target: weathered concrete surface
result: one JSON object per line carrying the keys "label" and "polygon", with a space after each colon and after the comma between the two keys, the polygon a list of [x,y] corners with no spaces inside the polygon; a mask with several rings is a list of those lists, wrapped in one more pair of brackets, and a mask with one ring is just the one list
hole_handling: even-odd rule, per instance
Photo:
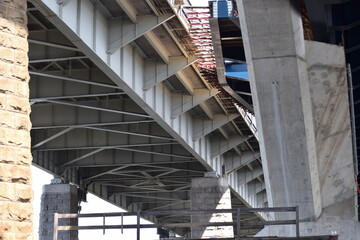
{"label": "weathered concrete surface", "polygon": [[238,0],[238,7],[241,26],[249,72],[257,126],[259,130],[259,140],[268,196],[269,206],[279,207],[288,206],[300,206],[300,220],[314,220],[318,218],[321,212],[321,197],[316,158],[315,139],[313,128],[313,119],[311,113],[311,102],[303,97],[303,91],[309,91],[307,84],[307,72],[305,60],[305,47],[301,17],[296,5],[297,1],[275,0],[266,1],[260,0]]}
{"label": "weathered concrete surface", "polygon": [[355,208],[356,203],[355,200],[356,190],[354,182],[354,171],[349,107],[348,100],[348,89],[346,76],[345,57],[343,47],[326,44],[318,42],[306,41],[306,60],[308,71],[308,78],[311,97],[313,116],[316,148],[318,163],[319,178],[321,193],[322,206],[321,221],[352,220],[357,220]]}
{"label": "weathered concrete surface", "polygon": [[[352,150],[345,62],[343,48],[316,42],[304,42],[299,12],[294,4],[297,1],[273,0],[266,1],[248,0],[238,1],[245,46],[249,65],[255,108],[259,132],[265,176],[269,189],[269,206],[299,206],[301,223],[300,228],[301,236],[330,234],[334,230],[340,234],[339,240],[354,240],[359,238],[359,224],[356,220],[354,170],[352,159]],[[271,226],[261,231],[258,236],[294,236],[296,228],[287,226]]]}
{"label": "weathered concrete surface", "polygon": [[32,208],[31,169],[30,167],[32,159],[30,149],[30,133],[31,125],[29,117],[30,112],[29,97],[29,89],[28,82],[29,80],[27,51],[28,53],[27,33],[26,0],[2,0],[0,3],[0,239],[3,240],[15,239],[19,240],[32,239]]}
{"label": "weathered concrete surface", "polygon": [[[230,189],[227,182],[226,178],[213,177],[209,177],[199,178],[193,179],[192,182],[190,195],[191,203],[191,210],[203,210],[226,209],[231,209],[231,202]],[[191,228],[191,238],[209,238],[213,237],[222,238],[229,238],[234,237],[233,228],[232,226],[220,226],[218,227],[195,227]],[[197,214],[191,216],[191,223],[200,223],[204,224],[211,222],[232,222],[232,213],[218,213],[216,214]]]}
{"label": "weathered concrete surface", "polygon": [[[43,193],[41,199],[40,227],[39,234],[41,240],[53,240],[54,217],[54,213],[77,213],[78,208],[77,195],[77,187],[69,184],[50,184],[43,187]],[[58,231],[58,240],[78,240],[78,231]],[[59,225],[77,225],[77,220],[73,219],[72,218],[71,223],[69,219],[59,219]]]}
{"label": "weathered concrete surface", "polygon": [[[322,235],[326,234],[329,235],[333,232],[335,232],[339,235],[338,240],[359,240],[360,232],[360,226],[359,222],[353,221],[331,221],[323,222],[319,221],[317,222],[312,222],[300,223],[300,236],[313,236]],[[271,227],[267,227],[262,230],[257,236],[259,237],[264,236],[277,236],[281,237],[290,236],[294,236],[295,227],[273,226]]]}

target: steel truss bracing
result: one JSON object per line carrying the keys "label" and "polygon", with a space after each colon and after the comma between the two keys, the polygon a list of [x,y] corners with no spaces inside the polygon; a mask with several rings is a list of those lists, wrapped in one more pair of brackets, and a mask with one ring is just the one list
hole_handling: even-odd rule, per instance
{"label": "steel truss bracing", "polygon": [[[29,19],[29,60],[32,113],[32,148],[35,164],[82,187],[91,192],[128,210],[175,209],[189,208],[189,191],[192,178],[203,176],[204,172],[216,171],[218,175],[226,174],[233,193],[234,204],[258,207],[267,207],[258,142],[232,101],[228,99],[201,72],[194,56],[197,49],[193,47],[184,20],[167,0],[157,0],[161,7],[153,5],[153,1],[116,1],[116,5],[111,0],[93,1],[74,1],[30,0],[28,4],[31,11]],[[176,229],[181,233],[186,230]]]}

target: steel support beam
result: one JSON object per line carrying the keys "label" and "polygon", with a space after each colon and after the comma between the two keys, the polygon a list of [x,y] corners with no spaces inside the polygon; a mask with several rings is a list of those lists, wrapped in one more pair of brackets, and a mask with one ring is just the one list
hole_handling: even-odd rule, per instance
{"label": "steel support beam", "polygon": [[120,114],[124,114],[138,117],[149,118],[149,116],[145,114],[138,113],[113,109],[101,107],[93,106],[77,103],[70,102],[66,101],[56,100],[51,100],[49,99],[46,101],[52,103],[57,104],[71,106],[82,108],[90,109],[93,110],[102,111]]}
{"label": "steel support beam", "polygon": [[[129,136],[130,142],[118,142],[118,137],[114,132],[96,131],[85,129],[80,129],[89,132],[89,139],[97,141],[95,145],[91,142],[76,142],[75,136],[69,135],[66,140],[73,141],[69,146],[63,145],[66,141],[61,142],[56,146],[43,150],[39,149],[37,154],[43,156],[52,155],[44,151],[66,150],[73,154],[69,160],[71,161],[86,154],[85,150],[94,150],[105,147],[105,150],[89,156],[82,159],[81,164],[91,161],[96,157],[94,164],[107,161],[102,155],[106,152],[116,151],[127,155],[130,159],[118,158],[125,161],[133,160],[130,155],[146,157],[154,165],[153,155],[158,153],[163,154],[168,154],[172,156],[157,156],[161,159],[168,161],[174,159],[178,160],[176,155],[187,155],[206,170],[219,170],[217,162],[208,160],[211,155],[210,136],[194,142],[192,115],[188,112],[184,112],[180,118],[171,119],[171,98],[172,92],[163,81],[174,74],[183,76],[182,80],[188,81],[188,71],[180,71],[190,65],[194,59],[188,59],[183,47],[179,42],[167,23],[163,25],[185,56],[169,57],[168,65],[166,63],[166,52],[157,47],[158,43],[150,31],[143,35],[156,50],[160,58],[158,63],[151,63],[133,44],[128,44],[109,54],[108,44],[114,40],[109,38],[111,21],[108,17],[96,8],[92,1],[69,1],[60,5],[51,0],[30,0],[34,5],[56,27],[102,71],[118,86],[123,90],[132,101],[136,110],[132,110],[127,104],[131,103],[119,99],[119,105],[109,105],[119,111],[133,111],[146,112],[145,117],[152,118],[159,124],[148,124],[152,127],[157,126],[168,133],[179,143],[154,141],[144,143],[139,136]],[[123,114],[111,114],[102,110],[96,112],[88,108],[80,108],[73,105],[43,104],[35,105],[36,120],[39,120],[38,129],[47,126],[51,127],[63,125],[58,118],[65,119],[68,125],[83,125],[104,121],[105,124],[118,121],[123,122],[138,120],[145,116],[131,116]],[[213,114],[212,110],[203,101],[200,105],[209,117],[213,119],[206,129],[214,130],[226,124]],[[107,188],[96,184],[90,188],[101,196],[106,196]],[[52,114],[48,120],[42,120],[40,109],[48,108],[45,115]],[[67,110],[74,111],[75,116],[60,117],[57,115],[67,113]],[[190,92],[194,91],[192,82],[184,86]],[[221,152],[228,145],[221,142],[217,152]],[[129,42],[136,38],[136,32],[130,32]],[[80,102],[82,106],[96,103]],[[231,186],[235,189],[238,183],[233,181]],[[105,141],[107,135],[113,135],[110,140]],[[202,80],[200,76],[193,76],[197,78],[199,84]],[[162,135],[162,132],[151,132],[151,134]],[[75,155],[77,151],[82,151],[83,155]],[[175,146],[169,150],[167,146],[181,144]],[[228,143],[236,136],[230,136]],[[132,13],[134,22],[137,17]],[[192,176],[183,176],[187,180]],[[92,91],[84,94],[98,93]],[[107,177],[102,175],[96,178],[102,178]],[[125,40],[129,36],[121,36]],[[102,103],[96,106],[104,107]],[[97,134],[102,135],[106,137],[98,137]],[[73,167],[67,172],[73,172]],[[116,170],[111,174],[116,174]]]}
{"label": "steel support beam", "polygon": [[260,158],[260,152],[258,151],[255,152],[251,151],[244,151],[246,152],[242,152],[240,156],[236,154],[237,155],[232,154],[231,156],[225,156],[225,160],[226,174],[229,174],[236,171],[245,166],[249,164],[259,158]]}
{"label": "steel support beam", "polygon": [[231,139],[228,140],[224,139],[220,137],[217,139],[213,139],[211,142],[211,158],[213,158],[219,156],[223,154],[246,141],[253,136],[240,136],[236,135],[229,138]]}
{"label": "steel support beam", "polygon": [[112,88],[117,89],[121,89],[119,86],[108,84],[97,82],[90,81],[86,80],[73,78],[69,77],[62,76],[51,74],[40,72],[33,71],[29,71],[30,76],[31,75],[38,76],[47,77],[50,79],[56,79],[73,82],[86,84],[93,85],[101,87]]}
{"label": "steel support beam", "polygon": [[80,51],[78,48],[66,45],[65,45],[43,41],[32,39],[28,39],[28,42],[32,44],[42,45],[44,46],[53,47],[65,50],[81,52]]}
{"label": "steel support beam", "polygon": [[59,100],[73,98],[82,98],[97,97],[112,96],[125,95],[125,93],[121,92],[113,92],[109,93],[93,94],[74,95],[66,95],[56,96],[52,96],[37,98],[31,98],[30,101],[32,103],[45,102],[49,100]]}
{"label": "steel support beam", "polygon": [[174,139],[170,137],[161,136],[157,135],[143,133],[126,131],[101,127],[93,127],[89,126],[84,128],[100,131],[103,131],[113,133],[128,135],[141,137],[159,139],[173,141]]}
{"label": "steel support beam", "polygon": [[149,15],[137,16],[137,23],[133,23],[133,22],[123,18],[121,19],[112,20],[110,23],[109,34],[109,39],[108,54],[112,54],[117,50],[128,44],[159,26],[175,16],[174,14],[167,14],[160,16]]}
{"label": "steel support beam", "polygon": [[64,167],[72,164],[77,162],[90,156],[94,156],[93,155],[102,151],[106,149],[103,148],[99,148],[99,149],[94,150],[87,153],[83,155],[69,161],[68,161],[65,163],[59,166],[60,167]]}
{"label": "steel support beam", "polygon": [[161,142],[157,143],[143,143],[133,144],[105,145],[94,145],[96,146],[90,145],[68,146],[64,147],[55,147],[39,148],[35,150],[38,151],[59,151],[78,150],[86,150],[102,148],[105,149],[119,149],[137,147],[145,147],[158,146],[173,145],[178,143],[176,143],[170,142],[172,143],[166,142]]}
{"label": "steel support beam", "polygon": [[165,48],[163,44],[153,32],[147,32],[144,36],[149,42],[151,45],[155,50],[164,62],[164,63],[168,64],[169,62],[169,53],[167,49]]}
{"label": "steel support beam", "polygon": [[55,125],[51,125],[33,126],[32,129],[33,130],[47,129],[64,128],[66,127],[77,128],[95,127],[106,126],[127,125],[137,124],[135,125],[142,124],[153,123],[156,121],[152,120],[144,120],[142,121],[126,121],[106,122],[100,122],[85,124],[73,124]]}
{"label": "steel support beam", "polygon": [[64,61],[78,60],[83,59],[88,59],[88,57],[84,56],[70,56],[68,57],[64,57],[52,58],[36,59],[30,59],[29,62],[30,64],[35,63],[53,62]]}
{"label": "steel support beam", "polygon": [[175,57],[170,57],[169,59],[169,63],[167,64],[152,60],[147,60],[145,63],[145,73],[144,86],[144,90],[147,90],[151,88],[175,74],[187,67],[196,61],[196,57],[192,57],[188,58],[183,56],[179,56]]}
{"label": "steel support beam", "polygon": [[129,0],[116,0],[116,1],[124,11],[132,22],[135,23],[137,22],[137,14],[135,9],[129,4]]}
{"label": "steel support beam", "polygon": [[72,127],[67,127],[69,128],[66,128],[55,134],[47,138],[36,144],[32,146],[32,150],[34,150],[43,145],[61,136],[65,134],[73,129]]}
{"label": "steel support beam", "polygon": [[252,181],[261,176],[262,174],[263,176],[263,171],[261,167],[254,169],[254,171],[251,171],[244,168],[238,172],[239,178],[239,185],[247,184]]}
{"label": "steel support beam", "polygon": [[188,111],[194,107],[207,100],[219,93],[220,92],[216,89],[194,89],[193,91],[193,95],[188,95],[181,93],[173,93],[172,96],[172,118],[175,118],[187,111]]}
{"label": "steel support beam", "polygon": [[180,71],[181,72],[176,73],[175,75],[185,88],[188,93],[192,95],[194,90],[189,80],[185,75],[185,74]]}
{"label": "steel support beam", "polygon": [[203,117],[197,118],[194,119],[194,124],[193,122],[194,127],[193,132],[193,140],[197,140],[203,137],[217,129],[221,127],[240,116],[239,114],[232,114],[228,115],[222,114],[215,114],[214,116],[213,114],[213,119],[207,119]]}

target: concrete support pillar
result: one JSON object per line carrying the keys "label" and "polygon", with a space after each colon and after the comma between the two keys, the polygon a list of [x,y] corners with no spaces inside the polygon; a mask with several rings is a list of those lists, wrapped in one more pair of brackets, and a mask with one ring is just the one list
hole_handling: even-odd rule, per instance
{"label": "concrete support pillar", "polygon": [[303,98],[304,93],[310,89],[306,86],[307,78],[307,68],[305,60],[305,43],[303,35],[302,19],[297,5],[298,1],[276,0],[265,1],[261,0],[243,0],[238,2],[242,33],[245,47],[255,110],[256,121],[259,132],[260,144],[265,176],[267,184],[267,189],[270,194],[268,199],[270,206],[300,206],[300,219],[305,220],[314,220],[318,218],[321,212],[321,198],[319,185],[311,105],[309,99]]}
{"label": "concrete support pillar", "polygon": [[[231,209],[231,199],[229,186],[226,178],[217,177],[215,173],[213,174],[209,173],[203,178],[197,178],[192,180],[191,191],[190,195],[191,201],[191,210],[203,210],[226,209]],[[200,238],[229,238],[234,237],[233,227],[229,226],[221,226],[217,227],[191,227],[191,238],[199,239]],[[195,214],[191,216],[191,223],[200,223],[204,224],[212,222],[232,222],[232,213],[226,213],[224,214]]]}
{"label": "concrete support pillar", "polygon": [[[356,217],[354,175],[347,89],[345,59],[342,47],[316,42],[304,41],[301,16],[298,6],[299,1],[287,0],[238,0],[238,7],[248,66],[257,124],[259,131],[261,153],[268,196],[269,206],[299,206],[301,223],[300,228],[301,235],[314,235],[329,234],[336,230],[340,235],[340,239],[354,240],[358,238],[358,223],[354,221]],[[294,229],[284,226],[275,226],[264,229],[260,236],[289,236],[294,234]],[[276,215],[277,220],[282,216]]]}
{"label": "concrete support pillar", "polygon": [[[43,193],[41,199],[40,227],[39,232],[40,240],[52,240],[53,238],[54,217],[54,213],[77,213],[78,209],[77,187],[73,185],[61,183],[52,183],[43,187]],[[58,240],[78,240],[78,231],[58,231]],[[59,219],[59,225],[76,225],[78,221],[74,219],[70,221],[69,219]]]}
{"label": "concrete support pillar", "polygon": [[29,80],[27,51],[28,53],[27,33],[26,0],[4,0],[0,2],[0,239],[4,240],[15,239],[21,240],[32,239],[32,211],[31,168],[30,133],[31,125],[29,116],[30,112],[29,97],[29,89],[28,82]]}

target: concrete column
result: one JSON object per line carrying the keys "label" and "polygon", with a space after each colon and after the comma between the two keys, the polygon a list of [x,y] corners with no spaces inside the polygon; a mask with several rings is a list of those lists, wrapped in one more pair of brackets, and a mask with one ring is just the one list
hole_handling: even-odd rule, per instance
{"label": "concrete column", "polygon": [[296,3],[299,1],[277,0],[264,1],[260,0],[244,0],[238,2],[239,14],[241,21],[241,26],[249,72],[257,126],[259,130],[259,139],[267,187],[269,206],[300,206],[300,219],[305,220],[314,220],[318,218],[321,212],[321,199],[317,166],[311,102],[302,96],[310,89],[306,86],[307,78],[307,68],[305,60],[305,44],[301,16]]}
{"label": "concrete column", "polygon": [[[53,183],[48,185],[44,185],[43,189],[43,193],[41,199],[40,227],[39,232],[40,240],[52,240],[53,238],[54,217],[54,213],[77,213],[78,209],[77,187],[73,185],[61,183],[56,183],[53,179]],[[78,240],[78,231],[58,231],[58,240]],[[73,220],[65,219],[59,219],[59,225],[76,225],[78,220]]]}
{"label": "concrete column", "polygon": [[[197,178],[192,180],[190,196],[191,200],[191,210],[203,210],[226,209],[231,209],[231,199],[229,186],[226,178],[217,177],[215,173],[209,173],[211,174],[206,174],[204,178]],[[195,227],[191,228],[191,238],[199,239],[200,238],[229,238],[234,237],[233,227],[229,226],[222,226],[218,227]],[[191,216],[191,222],[194,223],[227,222],[232,222],[232,213],[226,213],[224,214],[195,214]]]}
{"label": "concrete column", "polygon": [[27,33],[26,0],[4,0],[0,2],[0,239],[4,240],[13,239],[21,240],[32,239],[32,209],[31,170],[30,168],[32,159],[30,148],[30,133],[31,125],[29,116],[30,112],[29,97],[29,89],[28,82],[29,80],[27,51],[28,53]]}
{"label": "concrete column", "polygon": [[[329,234],[336,230],[340,235],[340,239],[353,240],[358,239],[359,229],[356,219],[354,173],[352,158],[352,151],[344,51],[341,47],[315,42],[304,41],[300,12],[297,5],[298,1],[286,0],[238,0],[238,8],[249,70],[262,157],[269,202],[269,206],[299,206],[301,222],[300,229],[301,235],[314,235]],[[264,229],[259,236],[291,236],[295,229],[284,226],[275,226]]]}

